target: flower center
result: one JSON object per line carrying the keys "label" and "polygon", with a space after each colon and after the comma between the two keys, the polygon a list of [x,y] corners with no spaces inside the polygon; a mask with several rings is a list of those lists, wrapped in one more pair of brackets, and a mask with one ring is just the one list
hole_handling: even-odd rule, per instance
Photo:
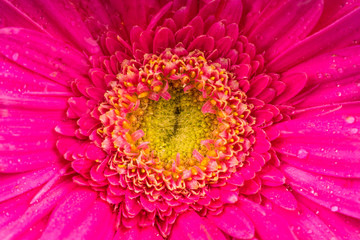
{"label": "flower center", "polygon": [[140,106],[145,112],[144,116],[140,118],[140,128],[145,132],[144,140],[149,142],[150,149],[154,150],[154,154],[160,159],[161,163],[166,169],[170,169],[173,162],[179,153],[180,165],[192,165],[196,164],[192,156],[194,149],[198,150],[202,154],[206,154],[206,148],[200,144],[202,140],[211,139],[214,137],[213,132],[217,125],[216,115],[207,113],[203,114],[201,111],[201,105],[198,99],[202,97],[200,91],[192,90],[185,94],[181,88],[170,91],[171,100],[160,99],[159,101],[148,101]]}
{"label": "flower center", "polygon": [[100,119],[102,126],[98,130],[99,135],[103,138],[102,147],[111,157],[110,168],[123,175],[136,191],[141,188],[146,193],[151,193],[151,198],[159,197],[153,190],[160,191],[164,188],[176,194],[187,196],[191,194],[204,195],[204,187],[209,184],[218,184],[221,179],[226,180],[236,169],[244,159],[251,144],[247,138],[252,133],[250,112],[252,107],[247,102],[246,95],[238,86],[234,75],[221,68],[218,64],[208,62],[200,51],[183,54],[176,54],[170,50],[165,50],[160,56],[154,55],[146,55],[144,61],[140,63],[133,60],[125,60],[122,64],[122,71],[117,76],[117,80],[110,84],[111,88],[105,95],[105,101],[99,105]]}

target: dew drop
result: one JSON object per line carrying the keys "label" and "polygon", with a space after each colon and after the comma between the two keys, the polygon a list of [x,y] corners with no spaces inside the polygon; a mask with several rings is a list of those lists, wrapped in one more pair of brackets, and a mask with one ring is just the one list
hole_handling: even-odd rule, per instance
{"label": "dew drop", "polygon": [[12,59],[15,61],[17,61],[19,56],[19,53],[15,53],[12,55]]}
{"label": "dew drop", "polygon": [[343,73],[344,72],[342,68],[339,68],[337,69],[338,73]]}
{"label": "dew drop", "polygon": [[300,149],[297,154],[297,157],[301,159],[303,159],[307,157],[309,153],[304,149]]}
{"label": "dew drop", "polygon": [[331,209],[332,212],[337,212],[339,209],[339,207],[337,206],[332,206]]}
{"label": "dew drop", "polygon": [[355,118],[353,116],[348,116],[345,120],[347,123],[351,124],[355,122]]}
{"label": "dew drop", "polygon": [[350,131],[351,134],[357,134],[358,133],[358,129],[356,128],[352,128]]}

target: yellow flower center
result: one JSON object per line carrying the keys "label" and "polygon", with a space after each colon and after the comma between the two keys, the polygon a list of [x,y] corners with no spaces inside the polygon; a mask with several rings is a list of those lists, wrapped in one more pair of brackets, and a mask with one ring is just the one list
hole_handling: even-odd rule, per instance
{"label": "yellow flower center", "polygon": [[140,106],[145,115],[141,116],[134,114],[130,114],[130,118],[134,116],[139,120],[139,128],[145,132],[144,141],[149,141],[149,147],[159,159],[161,164],[167,169],[171,167],[177,156],[180,158],[180,165],[194,165],[196,160],[192,157],[194,149],[198,150],[202,154],[206,154],[206,147],[200,141],[214,138],[214,131],[217,127],[216,115],[209,113],[205,114],[201,112],[203,101],[199,101],[201,94],[199,90],[191,90],[185,93],[182,88],[170,89],[171,99],[167,100],[163,99],[156,101],[149,100],[144,102]]}
{"label": "yellow flower center", "polygon": [[111,88],[105,95],[105,102],[99,105],[100,119],[103,125],[97,130],[103,139],[102,148],[111,155],[110,168],[116,170],[121,174],[126,174],[127,178],[140,188],[152,189],[153,187],[158,191],[164,188],[183,195],[192,194],[204,194],[204,185],[209,184],[216,184],[222,178],[227,178],[243,160],[248,151],[249,141],[245,140],[252,130],[247,118],[251,110],[251,105],[248,105],[245,93],[240,90],[234,75],[221,68],[218,64],[208,63],[202,52],[196,51],[184,56],[178,56],[167,49],[161,56],[148,55],[141,64],[132,60],[122,62],[122,71],[117,76],[117,81],[111,83]]}

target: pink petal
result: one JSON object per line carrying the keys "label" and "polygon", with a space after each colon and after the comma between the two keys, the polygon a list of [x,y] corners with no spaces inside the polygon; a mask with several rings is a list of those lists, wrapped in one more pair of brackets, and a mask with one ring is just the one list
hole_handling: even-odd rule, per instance
{"label": "pink petal", "polygon": [[299,239],[309,240],[316,239],[337,239],[336,235],[329,228],[318,216],[304,206],[300,204],[297,211],[288,211],[278,208],[276,208],[273,210],[286,219],[286,220],[292,228],[294,232]]}
{"label": "pink petal", "polygon": [[[10,222],[14,221],[18,218],[22,216],[23,214],[28,208],[31,200],[38,190],[36,187],[35,189],[31,190],[20,195],[14,198],[9,199],[0,203],[0,210],[2,214],[0,214],[0,229],[7,226]],[[3,236],[4,235],[0,235],[2,238]]]}
{"label": "pink petal", "polygon": [[170,240],[196,239],[207,239],[211,238],[216,239],[221,239],[225,240],[224,236],[218,228],[209,222],[207,222],[196,213],[192,211],[189,211],[181,215],[180,215],[173,226],[172,232],[170,236]]}
{"label": "pink petal", "polygon": [[55,127],[55,130],[56,132],[65,136],[75,136],[75,133],[78,128],[78,127],[75,121],[69,120],[71,121],[62,122]]}
{"label": "pink petal", "polygon": [[107,235],[113,236],[115,232],[115,226],[114,228],[115,223],[113,215],[112,208],[108,203],[101,200],[96,200],[88,211],[87,215],[85,217],[81,223],[75,228],[73,230],[66,238],[73,239],[98,239],[101,235],[105,240]]}
{"label": "pink petal", "polygon": [[343,79],[331,82],[327,82],[322,84],[317,85],[317,86],[308,92],[306,92],[298,97],[298,99],[294,99],[297,108],[309,108],[315,106],[319,106],[329,104],[340,103],[355,102],[360,100],[360,75],[353,75],[353,76]]}
{"label": "pink petal", "polygon": [[253,223],[255,227],[256,232],[262,239],[266,239],[270,240],[275,239],[296,239],[292,232],[291,232],[287,223],[280,216],[273,212],[251,201],[244,198],[241,198],[238,205],[245,214],[250,218]]}
{"label": "pink petal", "polygon": [[[132,27],[137,25],[143,28],[145,28],[147,24],[147,20],[150,14],[154,12],[158,12],[160,6],[157,2],[153,0],[149,1],[142,0],[130,1],[129,2],[125,1],[119,1],[111,0],[111,6],[115,8],[120,14],[123,18],[124,19],[124,23],[128,31],[131,30]],[[136,17],[133,16],[138,16]]]}
{"label": "pink petal", "polygon": [[0,16],[2,16],[2,22],[0,26],[3,27],[21,27],[34,30],[41,31],[41,28],[38,27],[36,23],[29,18],[24,13],[20,11],[13,5],[8,1],[4,1],[0,2]]}
{"label": "pink petal", "polygon": [[255,76],[256,77],[250,79],[250,88],[247,94],[250,97],[255,97],[261,93],[268,85],[271,81],[271,78],[267,75],[262,74]]}
{"label": "pink petal", "polygon": [[359,239],[359,232],[360,220],[352,218],[336,212],[332,212],[332,211],[326,208],[320,206],[312,201],[305,198],[298,197],[302,203],[303,203],[311,210],[330,228],[332,232],[336,233],[337,238],[344,239]]}
{"label": "pink petal", "polygon": [[49,218],[49,222],[46,229],[45,229],[41,239],[58,239],[66,236],[76,229],[77,227],[90,212],[89,211],[94,203],[97,194],[93,191],[87,189],[79,188],[72,191],[54,210]]}
{"label": "pink petal", "polygon": [[[10,1],[12,6],[13,6],[20,12],[29,18],[42,30],[52,36],[65,42],[71,42],[81,50],[85,50],[90,54],[95,54],[100,52],[100,49],[96,42],[93,38],[79,13],[72,5],[70,5],[65,1],[50,2],[45,0],[40,0],[35,3],[31,3],[27,1],[19,0]],[[100,8],[98,4],[96,11],[100,12]],[[100,36],[95,36],[96,38]]]}
{"label": "pink petal", "polygon": [[180,42],[184,44],[184,46],[188,46],[192,40],[194,35],[194,28],[191,26],[187,26],[178,30],[175,34],[175,38],[176,42]]}
{"label": "pink petal", "polygon": [[249,41],[256,45],[258,51],[266,50],[266,57],[271,59],[295,43],[304,38],[312,29],[314,27],[322,12],[323,4],[321,0],[312,1],[299,3],[297,0],[287,0],[289,1],[271,2],[264,11],[249,35]]}
{"label": "pink petal", "polygon": [[159,232],[154,226],[142,228],[136,226],[129,229],[118,229],[115,236],[114,235],[114,240],[120,240],[124,239],[133,240],[141,239],[148,240],[159,240],[163,239],[159,233]]}
{"label": "pink petal", "polygon": [[242,11],[243,7],[242,5],[242,1],[234,0],[228,0],[230,1],[226,1],[223,6],[220,7],[220,10],[218,10],[218,17],[221,19],[226,19],[227,21],[227,23],[239,23],[242,15]]}
{"label": "pink petal", "polygon": [[2,193],[0,197],[0,201],[3,201],[21,194],[35,188],[40,186],[51,178],[58,170],[57,168],[53,167],[49,167],[35,171],[18,174],[9,174],[5,176],[0,176],[1,180],[0,191]]}
{"label": "pink petal", "polygon": [[358,197],[360,194],[360,180],[356,179],[344,179],[331,177],[321,176],[309,173],[287,165],[283,165],[282,170],[287,177],[287,180],[290,185],[296,192],[317,203],[329,209],[334,212],[339,212],[356,218],[360,218],[360,200]]}
{"label": "pink petal", "polygon": [[276,97],[273,101],[273,103],[277,104],[281,104],[286,102],[290,99],[297,95],[305,86],[307,82],[307,75],[304,73],[295,73],[293,74],[287,75],[283,75],[280,79],[280,81],[284,82],[286,86],[286,88],[283,93]]}
{"label": "pink petal", "polygon": [[321,17],[318,23],[313,32],[316,32],[325,27],[333,23],[342,17],[346,15],[355,9],[360,5],[358,1],[334,0],[327,0],[329,1],[324,1],[324,9]]}
{"label": "pink petal", "polygon": [[354,46],[340,49],[326,53],[307,61],[300,64],[289,70],[288,73],[300,72],[305,72],[308,77],[308,85],[314,85],[320,83],[327,83],[333,81],[338,81],[347,77],[359,74],[360,60],[360,46]]}
{"label": "pink petal", "polygon": [[29,206],[22,216],[17,219],[9,224],[4,228],[0,228],[0,236],[5,236],[8,238],[15,238],[23,232],[30,228],[37,223],[41,219],[46,217],[58,203],[70,190],[74,186],[71,182],[66,184],[62,184],[57,187],[46,194],[44,199]]}
{"label": "pink petal", "polygon": [[261,190],[261,194],[273,202],[277,205],[285,209],[290,210],[295,210],[297,207],[297,201],[293,195],[283,186],[277,186],[279,187],[274,187],[264,188]]}
{"label": "pink petal", "polygon": [[276,150],[282,154],[280,158],[290,164],[308,171],[326,175],[342,177],[360,177],[359,171],[360,155],[359,147],[360,145],[359,138],[360,120],[358,103],[344,105],[338,111],[332,112],[326,115],[313,118],[314,114],[310,113],[306,118],[299,118],[273,126],[280,131],[280,137],[273,143]]}
{"label": "pink petal", "polygon": [[275,167],[270,165],[266,165],[259,174],[263,184],[269,186],[280,186],[284,184],[285,182],[285,177],[282,172]]}
{"label": "pink petal", "polygon": [[225,28],[225,24],[223,22],[219,21],[217,22],[216,22],[212,25],[211,26],[207,32],[207,35],[211,36],[216,40],[217,40],[224,37],[226,29]]}
{"label": "pink petal", "polygon": [[205,52],[211,52],[214,48],[214,44],[215,46],[214,39],[211,37],[206,35],[202,35],[197,37],[188,45],[190,46],[186,49],[190,52],[196,49],[198,49]]}
{"label": "pink petal", "polygon": [[280,54],[270,62],[267,66],[270,71],[276,72],[283,71],[294,65],[319,53],[332,49],[352,44],[356,40],[360,40],[360,22],[356,20],[358,20],[360,16],[360,9],[358,8],[356,9],[337,21],[318,32],[298,43],[292,47]]}
{"label": "pink petal", "polygon": [[163,27],[156,31],[154,38],[153,45],[153,52],[155,53],[159,53],[166,49],[166,48],[170,48],[174,47],[175,43],[175,40],[173,32],[170,29]]}
{"label": "pink petal", "polygon": [[254,226],[250,219],[246,216],[241,209],[235,206],[230,206],[225,208],[221,214],[217,216],[207,215],[207,218],[213,221],[215,225],[227,234],[233,237],[241,239],[249,239],[254,237]]}
{"label": "pink petal", "polygon": [[[80,78],[87,73],[89,67],[86,58],[79,52],[73,49],[69,46],[57,40],[35,31],[16,28],[4,28],[0,30],[0,51],[7,59],[11,60],[24,67],[63,85],[68,85],[69,82],[75,78]],[[26,44],[21,40],[22,39],[26,39]]]}
{"label": "pink petal", "polygon": [[24,151],[15,150],[11,152],[5,151],[4,152],[0,151],[0,172],[5,173],[18,173],[47,167],[52,166],[59,162],[59,155],[53,151],[45,150],[40,151],[42,152],[32,152],[28,150]]}

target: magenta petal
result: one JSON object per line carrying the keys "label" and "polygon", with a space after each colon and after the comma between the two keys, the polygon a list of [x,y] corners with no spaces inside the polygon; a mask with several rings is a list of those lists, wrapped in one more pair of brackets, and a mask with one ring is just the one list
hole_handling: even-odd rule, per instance
{"label": "magenta petal", "polygon": [[[0,149],[0,172],[7,173],[17,173],[43,168],[54,165],[59,162],[59,156],[56,152],[36,146],[37,148],[22,149],[16,147],[21,147],[21,145],[9,145],[17,148],[9,153],[9,150],[2,151],[5,149]],[[44,141],[35,141],[35,146],[37,143],[41,143]],[[21,142],[20,138],[17,143]],[[35,152],[31,150],[37,151]]]}
{"label": "magenta petal", "polygon": [[159,240],[163,239],[156,228],[152,226],[151,227],[141,228],[140,228],[136,226],[129,229],[118,229],[115,236],[114,235],[114,240],[120,240],[124,239],[133,240],[141,239],[148,240]]}
{"label": "magenta petal", "polygon": [[49,222],[41,238],[42,239],[57,239],[62,238],[71,233],[86,217],[90,213],[88,212],[93,204],[96,198],[96,192],[86,189],[80,188],[74,190],[65,198],[63,202],[59,204],[50,217]]}
{"label": "magenta petal", "polygon": [[196,239],[214,239],[225,240],[224,235],[219,231],[217,227],[213,225],[209,222],[207,222],[196,213],[192,211],[189,211],[179,216],[174,225],[171,233],[170,240]]}
{"label": "magenta petal", "polygon": [[[14,221],[22,216],[24,212],[28,209],[29,205],[29,203],[34,196],[38,190],[36,187],[35,189],[31,190],[13,198],[7,200],[0,203],[0,212],[3,214],[0,214],[0,229],[7,226],[9,223]],[[0,237],[2,238],[4,237],[1,233]]]}
{"label": "magenta petal", "polygon": [[19,174],[9,174],[6,176],[0,176],[1,181],[0,190],[1,193],[0,198],[0,202],[21,194],[35,188],[40,186],[51,178],[59,169],[52,167],[41,169],[36,171],[23,173]]}
{"label": "magenta petal", "polygon": [[217,21],[219,22],[216,22],[212,25],[211,26],[207,32],[207,35],[212,36],[215,40],[219,40],[219,39],[224,37],[226,29],[225,28],[225,24],[223,22]]}
{"label": "magenta petal", "polygon": [[282,172],[275,167],[270,165],[266,165],[259,174],[263,184],[267,186],[280,186],[284,184],[286,179]]}
{"label": "magenta petal", "polygon": [[19,11],[10,1],[1,1],[0,4],[0,16],[2,16],[2,22],[0,26],[3,27],[20,27],[41,31],[41,28],[38,27],[35,22],[28,18],[24,13]]}
{"label": "magenta petal", "polygon": [[113,236],[115,232],[114,224],[115,225],[113,214],[111,207],[108,203],[101,200],[96,200],[88,211],[84,219],[66,238],[73,239],[94,239],[94,240],[98,239],[101,235],[104,240],[107,235]]}
{"label": "magenta petal", "polygon": [[290,191],[283,186],[279,186],[277,187],[264,188],[261,190],[261,194],[273,202],[277,205],[285,209],[290,210],[295,210],[297,207],[297,201]]}
{"label": "magenta petal", "polygon": [[66,184],[62,184],[57,187],[46,194],[46,195],[42,200],[31,205],[27,209],[24,214],[14,221],[9,224],[4,228],[0,228],[0,236],[6,236],[9,238],[14,238],[23,232],[30,228],[41,219],[46,217],[58,203],[70,190],[74,186],[71,182]]}
{"label": "magenta petal", "polygon": [[292,239],[296,239],[285,220],[278,215],[262,206],[244,198],[239,199],[239,206],[244,212],[252,221],[255,227],[256,231],[262,239],[274,240],[277,239],[286,239],[288,240]]}
{"label": "magenta petal", "polygon": [[180,42],[184,44],[184,46],[188,46],[193,38],[194,32],[194,28],[191,26],[187,26],[178,30],[175,34],[175,38],[176,42]]}
{"label": "magenta petal", "polygon": [[309,199],[329,209],[334,212],[339,212],[356,218],[360,218],[360,200],[358,196],[360,196],[360,179],[345,179],[315,175],[290,166],[285,165],[281,168],[286,175],[288,182],[295,191]]}
{"label": "magenta petal", "polygon": [[[359,131],[360,127],[359,104],[355,103],[353,104],[343,104],[339,110],[314,118],[314,113],[310,112],[302,118],[284,122],[273,127],[280,131],[280,137],[274,143],[274,148],[281,154],[280,159],[292,165],[305,170],[325,175],[341,177],[360,177],[359,169],[360,158],[359,143]],[[322,109],[319,109],[320,114]]]}
{"label": "magenta petal", "polygon": [[328,1],[324,1],[324,9],[322,15],[313,32],[316,32],[321,29],[335,22],[342,17],[353,11],[354,9],[358,8],[360,4],[359,3],[358,1],[351,1],[351,2],[344,0],[332,0]]}
{"label": "magenta petal", "polygon": [[207,218],[212,220],[216,226],[226,233],[233,237],[241,239],[250,239],[254,237],[254,226],[250,219],[246,216],[241,209],[233,205],[228,207],[224,208],[223,212],[218,216],[214,216],[208,215]]}
{"label": "magenta petal", "polygon": [[360,38],[360,23],[358,20],[360,16],[360,9],[359,7],[342,18],[330,25],[293,46],[291,47],[275,58],[267,65],[268,69],[276,72],[285,70],[294,65],[317,54],[326,50],[333,49],[338,46],[342,47],[343,46],[349,45]]}
{"label": "magenta petal", "polygon": [[306,240],[319,239],[337,239],[336,235],[329,228],[317,215],[302,205],[299,206],[297,211],[287,211],[279,208],[275,208],[274,211],[276,212],[284,218],[292,228],[298,239]]}
{"label": "magenta petal", "polygon": [[220,19],[226,19],[227,21],[227,23],[239,23],[242,15],[243,6],[242,5],[242,1],[234,0],[228,0],[230,1],[225,1],[225,4],[219,8],[221,9],[218,13]]}
{"label": "magenta petal", "polygon": [[255,97],[261,93],[267,86],[271,80],[271,79],[268,75],[262,74],[260,74],[251,79],[250,84],[250,88],[247,94],[250,97]]}
{"label": "magenta petal", "polygon": [[352,218],[336,212],[332,212],[332,211],[326,208],[320,206],[312,201],[305,198],[298,197],[302,203],[303,203],[311,210],[330,228],[332,232],[336,233],[337,238],[342,239],[346,239],[350,240],[355,239],[360,239],[359,232],[360,220],[358,219]]}
{"label": "magenta petal", "polygon": [[168,48],[172,48],[175,44],[175,40],[173,32],[168,28],[163,27],[156,31],[153,42],[153,52],[155,53],[159,53],[165,49]]}
{"label": "magenta petal", "polygon": [[[63,85],[68,85],[69,82],[75,78],[82,78],[82,75],[86,75],[89,67],[87,59],[79,52],[62,42],[41,33],[29,30],[16,28],[4,28],[0,30],[0,52],[7,58],[26,68]],[[19,39],[27,39],[26,45]],[[7,44],[9,47],[5,48]]]}
{"label": "magenta petal", "polygon": [[[321,0],[305,2],[301,4],[296,0],[287,0],[289,1],[271,2],[269,5],[264,11],[253,29],[249,35],[249,40],[257,46],[258,51],[268,50],[266,53],[268,58],[272,58],[288,47],[305,37],[312,29],[314,27],[322,12],[323,4]],[[290,34],[292,38],[288,38]]]}
{"label": "magenta petal", "polygon": [[69,121],[60,123],[60,124],[55,127],[55,130],[56,132],[65,136],[75,136],[75,131],[76,131],[78,127],[75,121],[71,121],[71,120]]}
{"label": "magenta petal", "polygon": [[295,102],[297,108],[307,108],[329,104],[340,103],[344,103],[360,101],[360,73],[343,79],[331,82],[327,82],[322,84],[317,85],[310,91],[300,95],[297,99],[294,99],[294,104]]}
{"label": "magenta petal", "polygon": [[188,51],[192,51],[196,49],[198,49],[208,53],[212,51],[214,49],[214,45],[215,45],[213,37],[212,37],[205,35],[201,35],[196,38],[190,43],[188,48],[187,49]]}
{"label": "magenta petal", "polygon": [[308,85],[313,85],[321,83],[328,83],[332,81],[339,81],[345,78],[360,74],[359,73],[360,61],[360,45],[340,49],[333,51],[320,55],[302,63],[287,71],[287,73],[292,73],[303,72],[307,74],[308,78]]}
{"label": "magenta petal", "polygon": [[276,97],[273,101],[273,103],[277,104],[281,104],[286,102],[290,99],[297,95],[305,86],[307,82],[307,75],[304,73],[295,73],[293,74],[287,75],[283,75],[280,79],[280,81],[284,82],[286,86],[286,88],[283,93]]}
{"label": "magenta petal", "polygon": [[[20,0],[18,1],[11,1],[13,6],[20,12],[30,19],[42,30],[57,39],[59,39],[65,42],[72,42],[77,47],[82,50],[86,50],[90,54],[95,54],[100,52],[100,49],[90,33],[85,23],[77,10],[74,6],[63,0],[54,2],[45,0],[39,0],[36,4]],[[99,5],[96,10],[100,12]],[[96,39],[99,36],[95,36]]]}
{"label": "magenta petal", "polygon": [[[153,0],[149,1],[142,0],[130,1],[119,1],[111,0],[111,5],[116,8],[116,9],[121,15],[125,21],[124,23],[128,30],[129,31],[132,27],[137,25],[143,28],[145,28],[147,24],[147,19],[152,11],[156,13],[159,9],[159,6],[157,2]],[[133,16],[138,16],[136,17]]]}

